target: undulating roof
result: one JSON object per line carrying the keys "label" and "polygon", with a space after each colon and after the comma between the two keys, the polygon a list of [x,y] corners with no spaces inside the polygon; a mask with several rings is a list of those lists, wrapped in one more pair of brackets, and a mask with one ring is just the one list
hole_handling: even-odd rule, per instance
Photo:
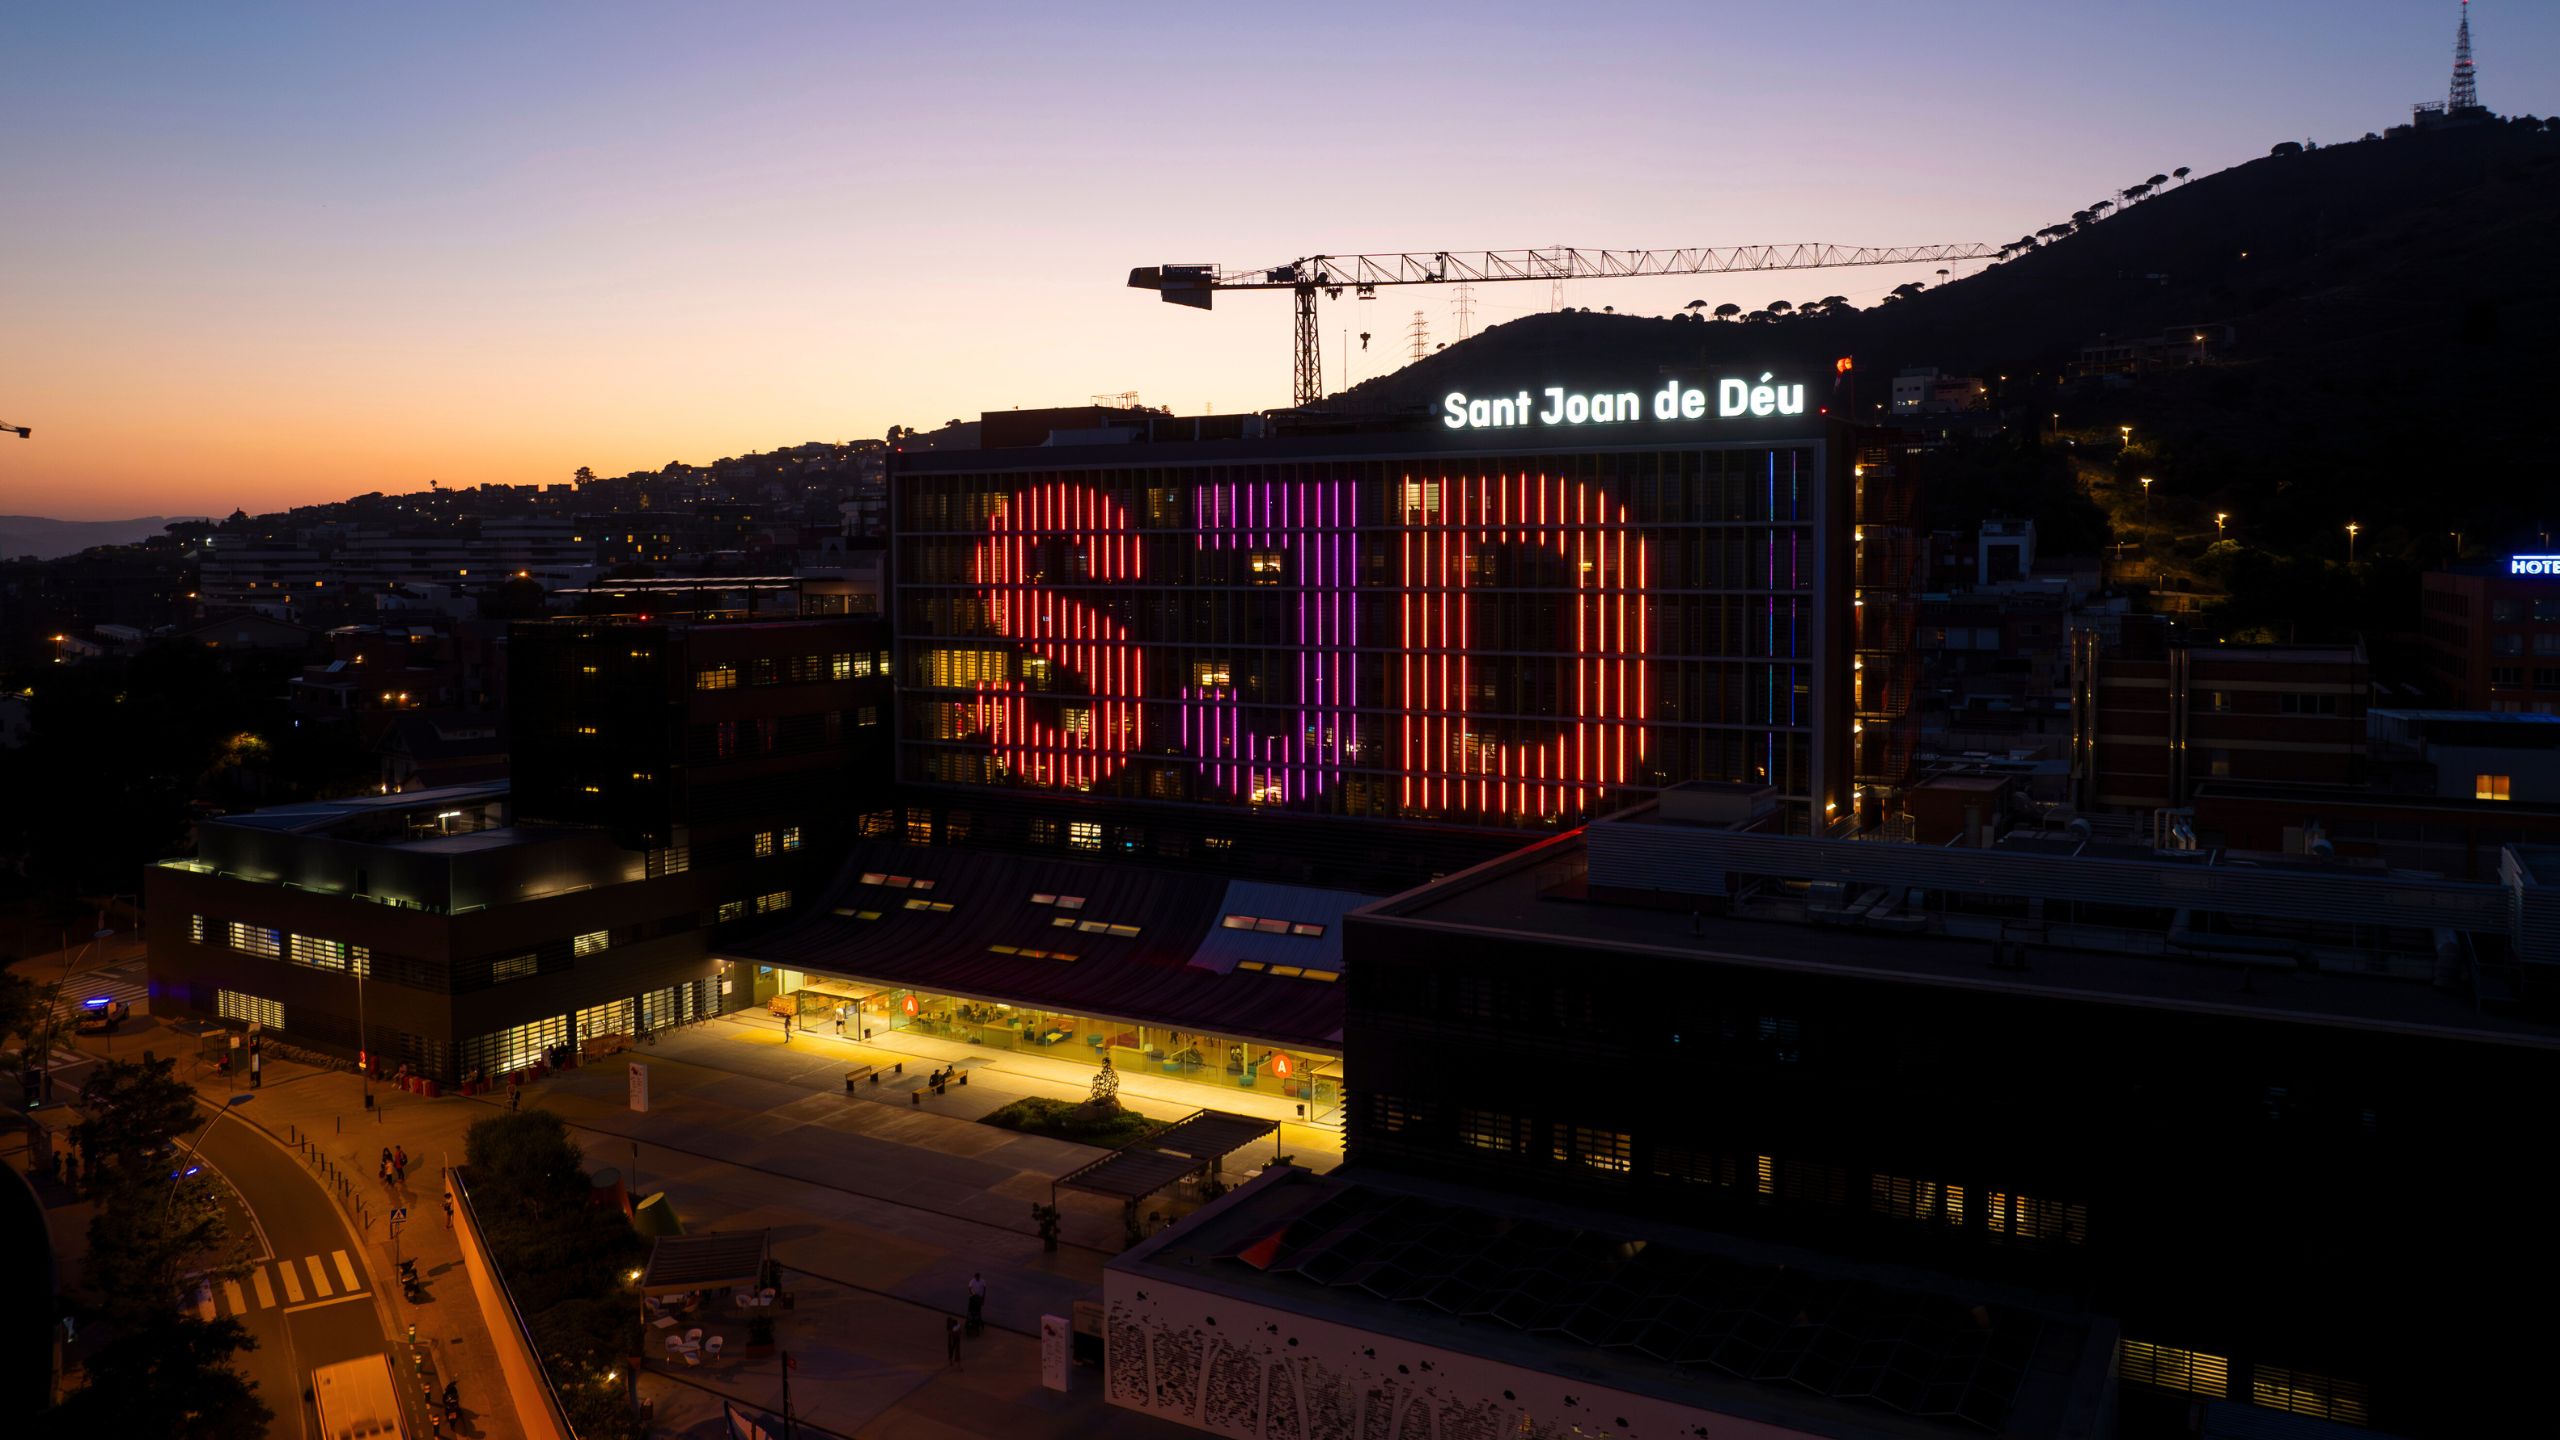
{"label": "undulating roof", "polygon": [[[1233,886],[1221,877],[1148,867],[873,841],[860,843],[824,897],[794,920],[760,936],[720,948],[730,957],[1080,1015],[1114,1018],[1337,1052],[1342,1027],[1339,917],[1367,897],[1293,889],[1290,917],[1322,925],[1323,936],[1271,935],[1259,941],[1305,954],[1301,966],[1326,965],[1324,980],[1236,967],[1238,932],[1221,928]],[[1257,896],[1275,909],[1281,896]]]}

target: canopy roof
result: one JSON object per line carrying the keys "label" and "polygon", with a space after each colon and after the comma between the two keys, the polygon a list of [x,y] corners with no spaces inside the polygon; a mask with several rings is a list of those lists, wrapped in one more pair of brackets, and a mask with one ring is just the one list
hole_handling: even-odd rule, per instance
{"label": "canopy roof", "polygon": [[645,1297],[721,1289],[753,1288],[761,1285],[769,1249],[769,1231],[760,1230],[657,1237],[639,1285]]}

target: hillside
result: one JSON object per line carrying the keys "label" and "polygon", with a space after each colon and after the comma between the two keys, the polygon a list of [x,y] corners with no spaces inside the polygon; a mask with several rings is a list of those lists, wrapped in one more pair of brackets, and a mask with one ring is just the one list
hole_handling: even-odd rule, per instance
{"label": "hillside", "polygon": [[76,521],[34,516],[0,515],[0,558],[23,558],[50,559],[73,554],[93,546],[129,544],[158,534],[176,518],[202,518],[153,516],[122,520]]}
{"label": "hillside", "polygon": [[[2010,380],[2005,398],[2022,420],[2060,410],[2062,431],[2112,439],[2117,425],[2135,426],[2138,468],[2157,479],[2153,502],[2168,516],[2242,515],[2250,542],[2284,552],[2336,547],[2348,518],[2365,526],[2359,557],[2374,565],[2442,560],[2458,527],[2476,546],[2560,523],[2560,504],[2540,476],[2553,374],[2545,337],[2560,331],[2560,134],[2513,125],[2361,142],[2257,161],[2193,180],[1976,275],[1867,311],[1754,325],[1566,312],[1509,322],[1348,393],[1337,402],[1364,408],[1430,404],[1450,389],[1514,389],[1524,375],[1637,386],[1670,368],[1689,374],[1781,367],[1828,375],[1834,356],[1856,356],[1860,410],[1871,415],[1894,369],[1912,365]],[[2235,326],[2237,345],[2217,364],[2150,376],[2129,390],[2061,386],[2058,374],[2085,343],[2203,322]],[[1771,274],[1771,296],[1821,293],[1820,275]]]}

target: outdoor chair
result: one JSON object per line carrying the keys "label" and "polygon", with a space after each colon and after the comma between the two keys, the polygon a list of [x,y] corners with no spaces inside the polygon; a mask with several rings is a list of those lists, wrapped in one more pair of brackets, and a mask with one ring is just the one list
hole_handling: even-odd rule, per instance
{"label": "outdoor chair", "polygon": [[704,1335],[704,1330],[698,1326],[687,1331],[684,1338],[687,1348],[699,1345]]}
{"label": "outdoor chair", "polygon": [[667,1356],[671,1361],[682,1353],[684,1344],[682,1338],[672,1333],[665,1335],[665,1348]]}
{"label": "outdoor chair", "polygon": [[688,1367],[699,1367],[702,1362],[700,1347],[696,1346],[688,1346],[683,1349],[682,1354],[684,1362]]}
{"label": "outdoor chair", "polygon": [[717,1360],[721,1356],[724,1344],[725,1337],[716,1335],[709,1338],[705,1347],[708,1358]]}
{"label": "outdoor chair", "polygon": [[773,1287],[767,1287],[759,1290],[759,1303],[768,1306],[773,1305],[777,1292]]}

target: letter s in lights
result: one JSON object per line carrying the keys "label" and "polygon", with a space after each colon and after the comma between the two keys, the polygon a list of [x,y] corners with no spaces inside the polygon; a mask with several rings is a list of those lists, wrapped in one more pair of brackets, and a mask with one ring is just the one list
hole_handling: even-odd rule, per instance
{"label": "letter s in lights", "polygon": [[1125,510],[1109,496],[1085,485],[1045,484],[1014,494],[996,509],[972,567],[994,630],[1033,655],[1085,682],[1083,696],[1054,691],[1060,722],[1039,719],[1024,682],[1011,680],[978,683],[978,719],[1000,763],[1011,773],[1040,786],[1087,789],[1118,772],[1141,740],[1143,655],[1115,610],[1109,588],[1140,578],[1140,548]]}

